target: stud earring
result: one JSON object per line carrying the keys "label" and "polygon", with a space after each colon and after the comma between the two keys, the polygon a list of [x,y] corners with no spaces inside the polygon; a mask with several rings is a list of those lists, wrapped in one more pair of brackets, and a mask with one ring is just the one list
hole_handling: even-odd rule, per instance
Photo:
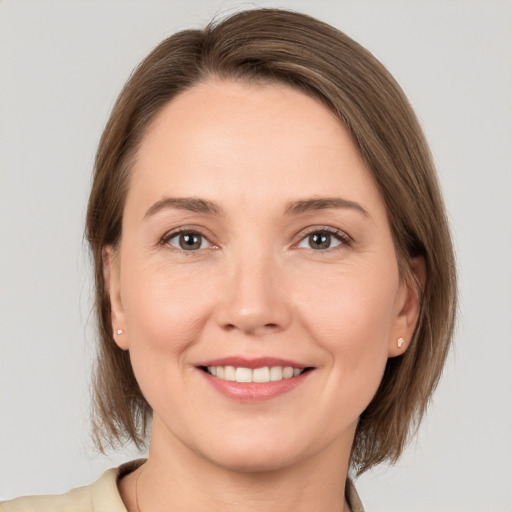
{"label": "stud earring", "polygon": [[117,335],[120,335],[124,333],[124,330],[122,329],[118,329],[116,332]]}
{"label": "stud earring", "polygon": [[400,349],[402,347],[404,343],[404,339],[401,337],[400,336],[397,340],[397,344]]}

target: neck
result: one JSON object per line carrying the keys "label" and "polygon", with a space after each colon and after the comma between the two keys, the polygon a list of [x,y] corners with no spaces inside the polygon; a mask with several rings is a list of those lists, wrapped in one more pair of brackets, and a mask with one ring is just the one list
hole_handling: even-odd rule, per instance
{"label": "neck", "polygon": [[[318,510],[325,512],[349,511],[344,496],[344,492],[351,446],[340,439],[311,456],[285,465],[253,471],[249,469],[241,471],[219,465],[201,456],[174,438],[169,442],[168,436],[165,441],[153,433],[148,462],[136,472],[124,478],[120,485],[121,495],[130,512],[157,512],[171,510],[176,512],[189,511],[227,512],[243,510],[248,512],[267,511],[273,509],[282,511],[307,512]],[[137,511],[136,500],[141,508]]]}

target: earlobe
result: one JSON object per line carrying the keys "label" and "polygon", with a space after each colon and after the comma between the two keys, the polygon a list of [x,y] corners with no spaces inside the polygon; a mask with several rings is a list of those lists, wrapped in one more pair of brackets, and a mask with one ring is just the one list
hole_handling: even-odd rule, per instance
{"label": "earlobe", "polygon": [[426,267],[424,258],[420,256],[410,260],[408,272],[403,280],[398,312],[389,342],[388,357],[395,357],[403,354],[407,349],[413,337],[420,313],[421,309],[421,299],[426,281]]}
{"label": "earlobe", "polygon": [[120,336],[125,334],[125,321],[124,310],[121,298],[120,275],[119,261],[118,256],[112,246],[105,246],[102,251],[103,269],[103,274],[106,291],[110,301],[111,323],[113,339],[120,348],[124,350],[128,350],[127,336]]}

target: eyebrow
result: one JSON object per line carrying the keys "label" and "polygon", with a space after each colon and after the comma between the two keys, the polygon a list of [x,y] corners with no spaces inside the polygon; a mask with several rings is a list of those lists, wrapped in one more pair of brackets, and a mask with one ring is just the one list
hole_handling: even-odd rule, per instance
{"label": "eyebrow", "polygon": [[199,198],[191,197],[176,198],[168,197],[154,203],[147,211],[144,216],[145,219],[163,210],[170,209],[174,209],[187,210],[192,212],[219,215],[223,215],[223,211],[218,205],[213,202]]}
{"label": "eyebrow", "polygon": [[[220,206],[211,201],[194,197],[187,197],[179,198],[167,197],[153,204],[146,212],[144,218],[150,217],[163,210],[170,209],[177,209],[206,214],[221,215],[225,214]],[[359,203],[341,198],[334,197],[332,198],[316,198],[293,201],[286,204],[285,211],[285,215],[294,215],[314,211],[329,209],[352,209],[357,211],[368,217],[368,213]]]}
{"label": "eyebrow", "polygon": [[366,217],[370,217],[369,213],[362,207],[359,203],[341,198],[335,197],[327,198],[315,198],[295,201],[288,203],[285,209],[285,214],[290,215],[326,209],[351,209],[361,213]]}

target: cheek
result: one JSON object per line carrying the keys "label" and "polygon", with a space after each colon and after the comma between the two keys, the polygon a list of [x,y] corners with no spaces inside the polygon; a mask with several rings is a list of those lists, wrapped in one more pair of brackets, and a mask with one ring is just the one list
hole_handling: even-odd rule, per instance
{"label": "cheek", "polygon": [[201,279],[184,269],[177,272],[165,265],[145,266],[132,266],[126,257],[125,272],[126,280],[122,297],[125,314],[131,363],[138,383],[143,394],[153,410],[166,417],[173,417],[176,409],[183,410],[184,406],[179,397],[185,395],[189,386],[191,370],[190,349],[199,339],[204,328],[205,319],[212,303],[212,292],[208,292],[204,284],[206,279]]}
{"label": "cheek", "polygon": [[[376,337],[380,340],[385,339],[392,325],[395,313],[395,303],[399,287],[398,271],[393,268],[382,270],[366,266],[361,268],[349,268],[336,272],[331,271],[324,274],[315,273],[314,278],[304,274],[296,280],[301,280],[301,289],[296,292],[297,299],[302,301],[302,308],[304,313],[320,332],[330,339],[337,339],[336,344],[348,342],[357,332],[361,334],[360,343],[370,342]],[[368,335],[373,332],[373,336]]]}
{"label": "cheek", "polygon": [[196,340],[204,325],[205,313],[211,306],[211,296],[206,287],[207,279],[198,279],[196,274],[183,269],[177,272],[165,265],[144,268],[141,272],[139,267],[130,273],[130,266],[126,265],[127,284],[124,288],[126,292],[122,298],[127,321],[127,328],[131,335],[131,349],[140,346],[150,352],[179,352]]}
{"label": "cheek", "polygon": [[328,353],[332,368],[337,379],[343,379],[344,384],[356,390],[359,386],[363,392],[368,386],[368,393],[375,391],[381,379],[388,356],[388,344],[395,313],[395,303],[399,280],[397,271],[384,274],[368,271],[352,271],[330,274],[330,278],[323,281],[322,293],[312,293],[316,285],[318,291],[319,278],[315,283],[304,282],[304,301],[301,307],[304,323],[317,343]]}

